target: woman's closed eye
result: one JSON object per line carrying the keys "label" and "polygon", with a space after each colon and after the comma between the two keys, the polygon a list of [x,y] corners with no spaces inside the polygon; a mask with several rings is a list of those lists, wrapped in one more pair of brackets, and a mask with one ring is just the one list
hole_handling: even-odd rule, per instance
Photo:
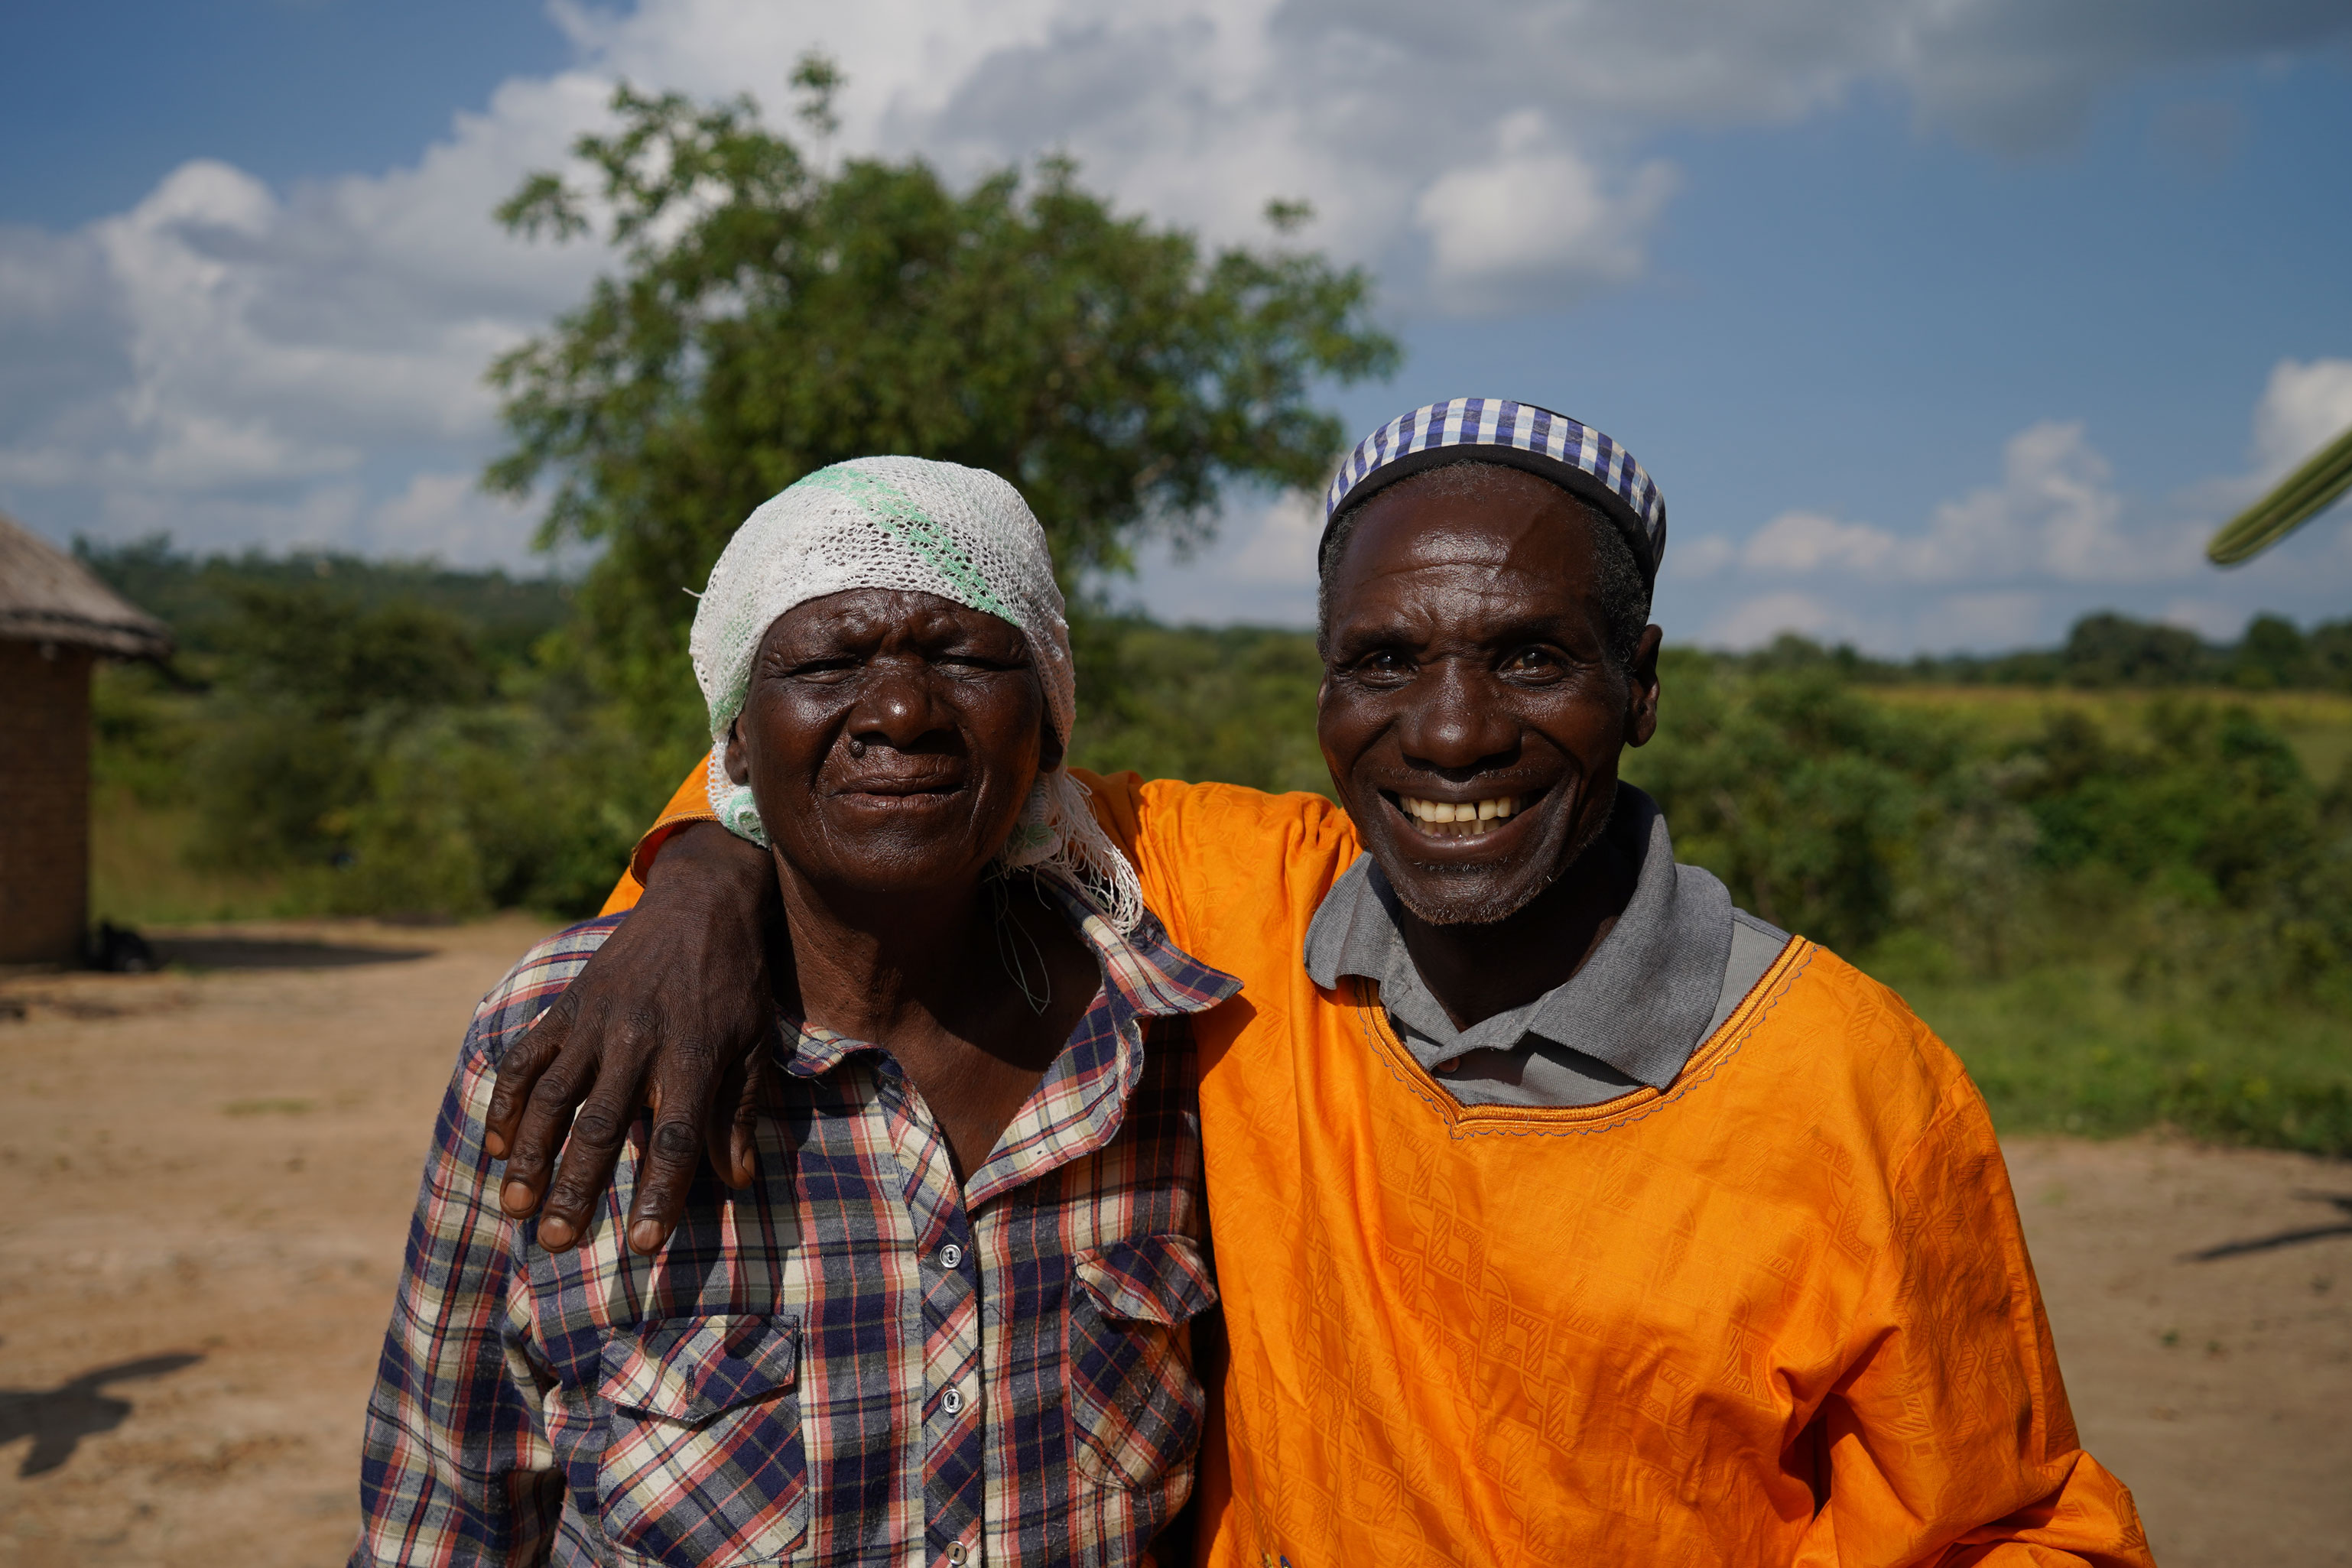
{"label": "woman's closed eye", "polygon": [[778,661],[779,666],[768,673],[789,678],[824,681],[852,674],[864,667],[866,661],[859,656],[844,654],[806,660]]}
{"label": "woman's closed eye", "polygon": [[958,652],[938,655],[932,662],[936,664],[959,670],[995,673],[1028,668],[1027,661],[1020,658],[980,652]]}

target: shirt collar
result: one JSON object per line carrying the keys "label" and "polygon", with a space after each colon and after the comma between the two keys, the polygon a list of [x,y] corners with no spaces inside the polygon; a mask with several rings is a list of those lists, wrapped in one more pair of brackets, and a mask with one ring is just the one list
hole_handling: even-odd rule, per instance
{"label": "shirt collar", "polygon": [[1438,1046],[1437,1061],[1478,1050],[1514,1050],[1530,1034],[1598,1060],[1640,1082],[1663,1090],[1687,1061],[1712,1016],[1729,948],[1731,907],[1727,889],[1704,869],[1676,864],[1664,814],[1647,793],[1621,782],[1604,840],[1588,852],[1622,853],[1637,869],[1633,894],[1609,934],[1568,981],[1524,1005],[1457,1030],[1414,967],[1399,926],[1397,895],[1369,855],[1360,858],[1328,892],[1309,925],[1305,946],[1307,974],[1319,987],[1331,990],[1344,974],[1378,983],[1382,1003],[1400,1023]]}
{"label": "shirt collar", "polygon": [[[1104,996],[1119,1023],[1137,1017],[1167,1017],[1202,1011],[1241,990],[1238,978],[1203,965],[1173,944],[1158,917],[1148,910],[1134,934],[1121,934],[1091,901],[1058,876],[1040,873],[1034,879],[1048,903],[1061,912],[1093,953],[1103,978]],[[787,1019],[783,1024],[789,1053],[785,1068],[795,1076],[818,1077],[856,1051],[879,1049],[873,1044],[809,1022]]]}

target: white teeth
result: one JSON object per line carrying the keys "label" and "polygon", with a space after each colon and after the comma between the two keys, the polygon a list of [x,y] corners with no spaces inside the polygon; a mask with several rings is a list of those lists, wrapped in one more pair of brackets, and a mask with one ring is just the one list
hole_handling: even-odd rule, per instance
{"label": "white teeth", "polygon": [[1442,825],[1449,831],[1439,836],[1473,836],[1486,830],[1485,824],[1508,819],[1522,808],[1520,797],[1498,797],[1474,802],[1444,802],[1399,795],[1398,803],[1407,814],[1434,829]]}

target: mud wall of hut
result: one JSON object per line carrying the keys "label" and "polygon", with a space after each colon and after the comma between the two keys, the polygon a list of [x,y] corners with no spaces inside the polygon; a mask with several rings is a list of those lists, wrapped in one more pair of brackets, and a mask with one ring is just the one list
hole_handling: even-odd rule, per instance
{"label": "mud wall of hut", "polygon": [[81,954],[88,915],[90,685],[93,655],[89,650],[54,643],[0,641],[0,964],[75,962]]}

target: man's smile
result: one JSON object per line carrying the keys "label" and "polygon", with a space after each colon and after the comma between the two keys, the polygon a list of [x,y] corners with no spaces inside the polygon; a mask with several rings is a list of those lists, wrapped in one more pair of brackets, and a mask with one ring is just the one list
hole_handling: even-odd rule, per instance
{"label": "man's smile", "polygon": [[1429,839],[1459,840],[1483,839],[1497,831],[1540,800],[1548,792],[1547,789],[1493,794],[1465,800],[1440,800],[1399,791],[1382,790],[1379,793],[1402,816],[1419,836]]}

